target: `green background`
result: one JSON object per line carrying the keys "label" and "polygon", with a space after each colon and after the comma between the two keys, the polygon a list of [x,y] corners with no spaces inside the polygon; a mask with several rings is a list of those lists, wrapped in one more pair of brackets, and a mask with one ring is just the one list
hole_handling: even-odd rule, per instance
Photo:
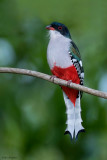
{"label": "green background", "polygon": [[[33,160],[106,160],[107,158],[107,100],[106,100],[90,95],[84,93],[81,103],[83,124],[87,132],[80,134],[77,141],[70,141],[69,135],[64,136],[64,131],[66,127],[65,123],[66,121],[65,106],[61,90],[59,86],[53,84],[43,80],[31,77],[11,74],[0,74],[0,159]],[[0,66],[12,67],[29,69],[51,74],[47,62],[46,55],[46,51],[49,39],[45,26],[54,21],[57,21],[65,24],[71,32],[72,38],[79,48],[82,57],[85,74],[85,85],[89,87],[104,91],[107,91],[107,0],[60,0],[62,1],[54,0],[38,0],[0,0]]]}

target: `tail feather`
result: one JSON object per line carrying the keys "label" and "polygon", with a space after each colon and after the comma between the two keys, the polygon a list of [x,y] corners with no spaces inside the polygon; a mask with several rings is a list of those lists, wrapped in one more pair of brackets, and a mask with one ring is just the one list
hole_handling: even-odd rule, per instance
{"label": "tail feather", "polygon": [[67,127],[65,131],[65,133],[70,133],[73,139],[74,129],[74,122],[75,118],[74,115],[75,117],[74,110],[74,106],[72,102],[71,104],[71,102],[64,92],[63,92],[65,104],[66,104],[66,110],[67,118],[67,122],[66,120]]}
{"label": "tail feather", "polygon": [[79,97],[76,99],[75,106],[74,105],[63,91],[64,100],[66,105],[66,106],[67,122],[66,120],[67,127],[65,131],[65,133],[70,133],[73,139],[74,135],[76,137],[78,135],[79,131],[84,129],[81,123],[82,122],[81,115],[80,99],[80,94]]}
{"label": "tail feather", "polygon": [[80,100],[80,93],[79,96],[76,100],[75,107],[75,137],[76,137],[79,131],[84,129],[84,128],[81,123],[82,123],[81,115],[81,111]]}

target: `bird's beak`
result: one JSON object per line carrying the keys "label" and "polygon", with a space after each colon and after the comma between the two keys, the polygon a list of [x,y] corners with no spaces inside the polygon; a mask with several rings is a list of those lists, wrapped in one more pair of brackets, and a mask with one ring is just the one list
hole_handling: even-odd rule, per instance
{"label": "bird's beak", "polygon": [[51,30],[56,30],[50,25],[46,26],[46,29]]}

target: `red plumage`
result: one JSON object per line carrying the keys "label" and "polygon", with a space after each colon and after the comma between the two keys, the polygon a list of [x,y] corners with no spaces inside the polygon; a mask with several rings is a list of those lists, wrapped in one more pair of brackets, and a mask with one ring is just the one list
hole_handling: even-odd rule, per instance
{"label": "red plumage", "polygon": [[[80,84],[80,80],[76,69],[74,65],[71,66],[66,68],[62,68],[57,66],[54,66],[52,70],[51,69],[52,74],[56,76],[61,79],[69,81],[70,79],[73,83]],[[71,101],[74,105],[75,107],[75,102],[78,94],[78,90],[77,90],[63,86],[61,86],[61,87]]]}

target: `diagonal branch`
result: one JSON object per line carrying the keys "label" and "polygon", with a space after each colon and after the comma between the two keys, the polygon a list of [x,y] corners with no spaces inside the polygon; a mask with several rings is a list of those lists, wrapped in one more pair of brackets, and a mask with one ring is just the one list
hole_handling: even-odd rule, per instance
{"label": "diagonal branch", "polygon": [[70,88],[76,89],[87,93],[95,96],[101,97],[107,99],[107,92],[103,92],[96,90],[83,86],[73,83],[68,84],[67,81],[57,78],[52,79],[51,76],[40,72],[30,70],[24,69],[14,68],[0,67],[0,73],[10,73],[19,74],[31,76],[40,78],[51,82],[55,84],[66,86]]}

